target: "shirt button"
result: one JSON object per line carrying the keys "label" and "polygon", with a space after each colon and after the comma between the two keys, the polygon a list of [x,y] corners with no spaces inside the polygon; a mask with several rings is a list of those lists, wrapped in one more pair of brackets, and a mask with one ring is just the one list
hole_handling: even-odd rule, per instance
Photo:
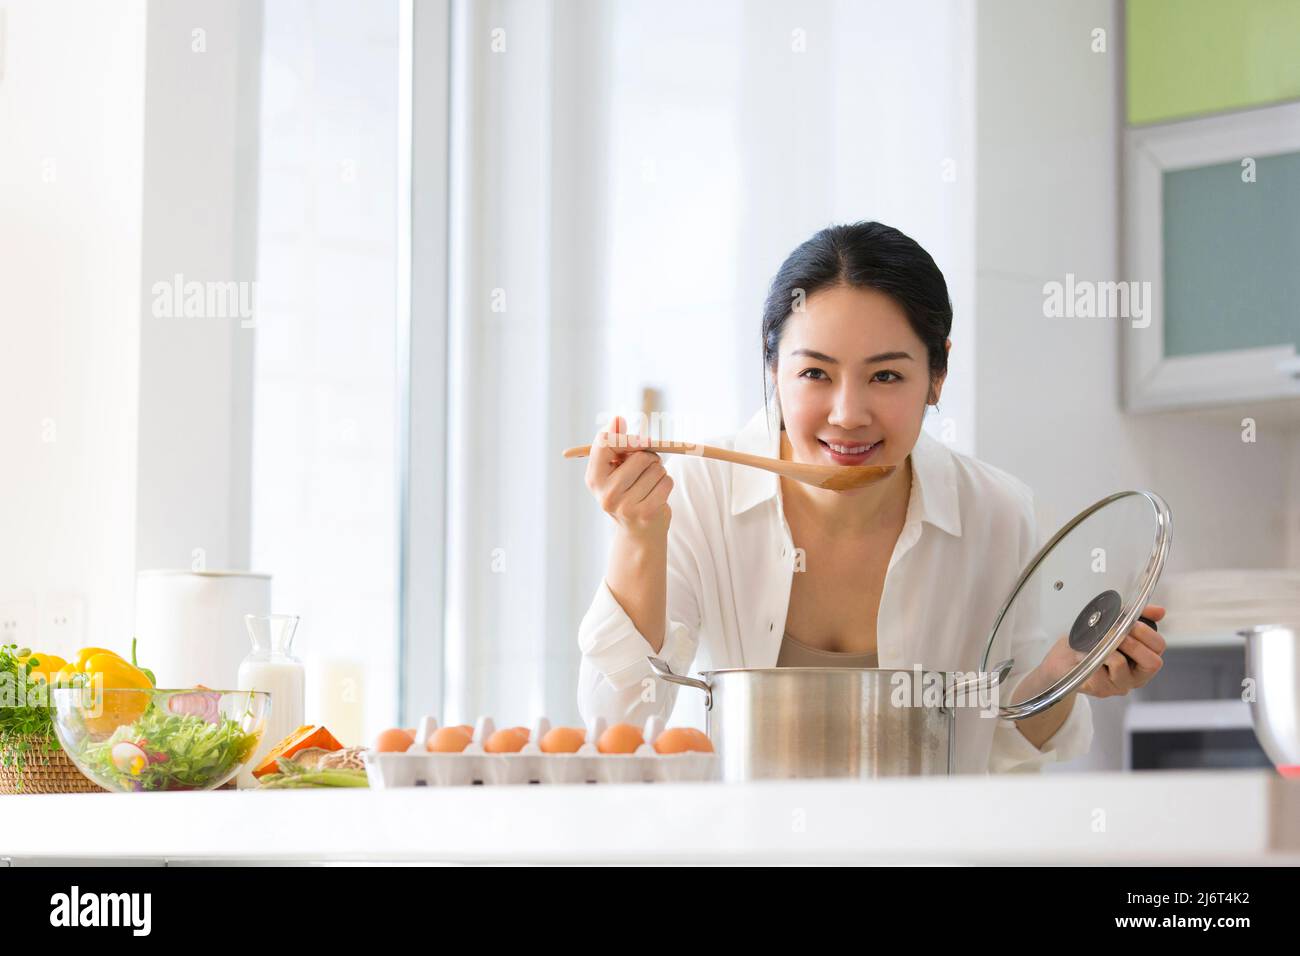
{"label": "shirt button", "polygon": [[769,622],[769,632],[772,632],[774,629],[774,622]]}

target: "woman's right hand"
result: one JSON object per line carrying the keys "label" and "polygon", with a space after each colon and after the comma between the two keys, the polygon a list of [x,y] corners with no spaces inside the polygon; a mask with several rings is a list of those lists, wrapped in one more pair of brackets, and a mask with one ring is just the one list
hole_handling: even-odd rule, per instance
{"label": "woman's right hand", "polygon": [[628,436],[623,418],[615,415],[606,431],[598,432],[593,441],[585,478],[587,486],[603,510],[616,520],[622,529],[634,536],[665,534],[671,521],[671,510],[667,501],[674,484],[657,453],[636,449],[650,443],[647,436]]}

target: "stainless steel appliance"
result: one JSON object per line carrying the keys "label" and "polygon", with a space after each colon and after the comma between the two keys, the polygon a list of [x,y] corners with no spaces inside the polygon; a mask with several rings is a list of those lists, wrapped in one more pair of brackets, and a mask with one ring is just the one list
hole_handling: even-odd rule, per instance
{"label": "stainless steel appliance", "polygon": [[[1186,630],[1171,632],[1158,679],[1124,699],[1121,768],[1136,771],[1218,770],[1271,768],[1273,764],[1256,739],[1250,704],[1243,699],[1245,683],[1245,640],[1229,630],[1221,634],[1189,634]],[[1171,620],[1183,610],[1169,602]]]}

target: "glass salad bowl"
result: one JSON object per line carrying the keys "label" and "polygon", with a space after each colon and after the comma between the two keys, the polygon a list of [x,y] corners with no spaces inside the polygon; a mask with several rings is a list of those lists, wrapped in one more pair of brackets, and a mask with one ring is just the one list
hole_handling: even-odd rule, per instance
{"label": "glass salad bowl", "polygon": [[54,689],[51,693],[56,734],[65,752],[86,776],[110,791],[214,790],[233,779],[244,765],[254,757],[270,710],[270,693],[206,689],[116,689],[91,686]]}

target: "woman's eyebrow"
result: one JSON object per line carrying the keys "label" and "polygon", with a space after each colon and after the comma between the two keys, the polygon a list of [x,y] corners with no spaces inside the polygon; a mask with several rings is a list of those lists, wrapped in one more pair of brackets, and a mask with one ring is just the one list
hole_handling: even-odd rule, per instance
{"label": "woman's eyebrow", "polygon": [[[864,364],[869,364],[900,359],[913,360],[909,353],[902,351],[893,351],[878,354],[864,359]],[[809,349],[796,349],[789,354],[793,356],[806,356],[830,364],[838,364],[838,360],[821,352]]]}

